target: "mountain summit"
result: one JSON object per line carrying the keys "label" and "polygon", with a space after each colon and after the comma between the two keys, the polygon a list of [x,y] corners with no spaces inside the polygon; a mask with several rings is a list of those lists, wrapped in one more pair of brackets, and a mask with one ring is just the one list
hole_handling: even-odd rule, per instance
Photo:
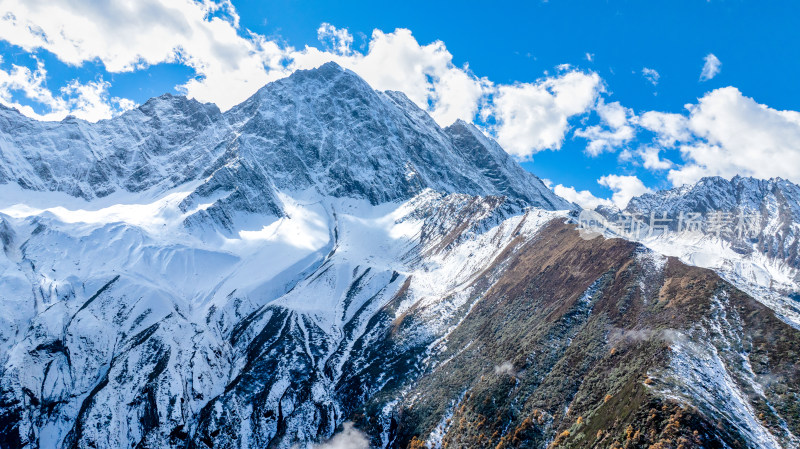
{"label": "mountain summit", "polygon": [[214,106],[167,94],[150,100],[138,108],[113,119],[94,124],[74,119],[48,123],[27,119],[14,110],[0,110],[3,133],[0,148],[0,184],[15,183],[27,190],[58,191],[89,200],[121,192],[158,194],[194,181],[202,181],[191,200],[208,200],[210,195],[228,191],[214,199],[214,207],[227,214],[241,211],[281,214],[281,208],[274,198],[276,191],[314,189],[322,195],[365,198],[373,204],[410,198],[427,188],[442,192],[505,196],[523,206],[534,206],[553,210],[573,207],[544,186],[539,179],[519,167],[504,151],[470,124],[460,122],[444,130],[400,92],[375,92],[363,79],[331,62],[312,70],[297,71],[289,77],[266,85],[249,99],[223,114]]}

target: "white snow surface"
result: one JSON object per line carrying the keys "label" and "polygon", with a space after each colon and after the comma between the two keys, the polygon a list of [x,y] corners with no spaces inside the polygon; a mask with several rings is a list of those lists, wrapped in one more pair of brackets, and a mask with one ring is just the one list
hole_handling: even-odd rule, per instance
{"label": "white snow surface", "polygon": [[[34,392],[37,397],[61,403],[57,412],[35,427],[35,416],[26,422],[42,447],[58,446],[72,429],[82,404],[92,393],[96,406],[82,419],[103,421],[103,412],[113,417],[107,427],[107,441],[139,441],[138,409],[124,407],[139,400],[138,391],[161,362],[168,373],[158,390],[157,403],[166,404],[174,397],[188,398],[179,408],[159,407],[161,420],[180,422],[196,414],[244,368],[228,339],[239,321],[268,304],[298,313],[294,321],[304,336],[305,352],[321,370],[333,352],[321,352],[307,323],[313,323],[331,341],[344,341],[345,325],[356,323],[356,336],[366,331],[366,319],[356,318],[356,312],[372,316],[410,279],[409,295],[434,317],[458,306],[465,288],[516,236],[531,236],[545,223],[567,213],[536,210],[497,216],[496,203],[465,195],[445,195],[428,190],[406,202],[390,202],[375,206],[363,199],[322,196],[313,191],[287,192],[277,196],[285,215],[264,221],[251,220],[252,226],[234,233],[215,232],[184,226],[187,213],[178,206],[194,186],[180,186],[148,201],[138,201],[125,195],[90,201],[79,199],[66,200],[60,192],[23,192],[6,186],[0,204],[0,218],[14,233],[10,247],[0,255],[1,354],[6,385]],[[469,203],[484,211],[472,216],[472,226],[444,252],[438,244],[460,222],[436,222],[446,231],[441,234],[422,233],[431,210],[457,210]],[[347,356],[343,355],[333,378],[311,387],[316,401],[325,402]],[[162,336],[136,347],[134,335],[152,332]],[[68,347],[68,353],[36,351],[44,345]],[[272,387],[277,396],[288,387],[277,382]],[[93,394],[97,384],[107,385]]]}

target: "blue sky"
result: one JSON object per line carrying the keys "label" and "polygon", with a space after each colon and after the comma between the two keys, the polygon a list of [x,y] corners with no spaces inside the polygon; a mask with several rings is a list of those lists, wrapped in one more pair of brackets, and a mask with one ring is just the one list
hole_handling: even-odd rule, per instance
{"label": "blue sky", "polygon": [[109,117],[164,92],[181,93],[228,108],[266,82],[331,59],[356,71],[376,87],[403,90],[444,125],[456,118],[468,119],[496,138],[531,171],[552,182],[559,194],[592,206],[613,199],[621,206],[630,195],[692,182],[704,175],[782,177],[800,182],[800,113],[800,52],[799,1],[641,1],[453,2],[408,1],[389,6],[370,2],[336,2],[288,0],[198,4],[188,0],[143,0],[132,7],[121,2],[74,4],[64,1],[6,2],[0,23],[0,101],[39,118],[58,119],[69,113],[92,120]]}

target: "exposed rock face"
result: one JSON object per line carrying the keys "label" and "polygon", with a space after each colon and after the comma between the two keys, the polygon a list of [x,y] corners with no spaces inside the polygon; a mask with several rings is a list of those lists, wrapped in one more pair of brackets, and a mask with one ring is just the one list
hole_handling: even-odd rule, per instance
{"label": "exposed rock face", "polygon": [[71,119],[58,123],[37,123],[5,108],[0,115],[0,447],[81,448],[154,447],[308,447],[328,438],[351,421],[375,447],[595,447],[665,445],[691,447],[795,447],[798,442],[798,331],[775,317],[773,312],[709,271],[659,256],[640,245],[618,239],[583,240],[569,222],[574,206],[558,197],[473,126],[460,121],[444,130],[400,93],[374,91],[352,72],[329,63],[266,86],[249,100],[227,112],[179,97],[163,96],[117,118],[93,124]]}
{"label": "exposed rock face", "polygon": [[67,118],[60,122],[40,122],[23,116],[15,110],[0,109],[0,184],[15,183],[25,189],[40,191],[58,191],[89,200],[106,196],[120,190],[136,193],[155,187],[165,190],[195,178],[212,160],[214,148],[228,132],[224,117],[215,106],[202,104],[182,97],[166,95],[151,100],[140,107],[114,119],[93,124],[74,118]]}

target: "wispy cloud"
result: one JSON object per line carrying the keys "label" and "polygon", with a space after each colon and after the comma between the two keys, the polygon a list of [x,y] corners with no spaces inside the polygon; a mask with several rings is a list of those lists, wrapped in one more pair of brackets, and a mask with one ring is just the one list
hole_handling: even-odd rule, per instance
{"label": "wispy cloud", "polygon": [[651,83],[655,86],[659,83],[660,75],[656,70],[650,68],[644,67],[641,72],[645,79]]}
{"label": "wispy cloud", "polygon": [[702,69],[700,77],[700,81],[705,81],[709,80],[713,78],[720,72],[721,68],[721,62],[714,54],[710,53],[704,58],[704,65]]}
{"label": "wispy cloud", "polygon": [[364,433],[355,428],[351,422],[345,422],[342,431],[334,436],[328,441],[313,447],[313,449],[369,449],[369,441]]}
{"label": "wispy cloud", "polygon": [[505,375],[509,376],[516,377],[518,374],[514,367],[512,363],[508,361],[506,361],[494,367],[494,373],[498,375]]}

